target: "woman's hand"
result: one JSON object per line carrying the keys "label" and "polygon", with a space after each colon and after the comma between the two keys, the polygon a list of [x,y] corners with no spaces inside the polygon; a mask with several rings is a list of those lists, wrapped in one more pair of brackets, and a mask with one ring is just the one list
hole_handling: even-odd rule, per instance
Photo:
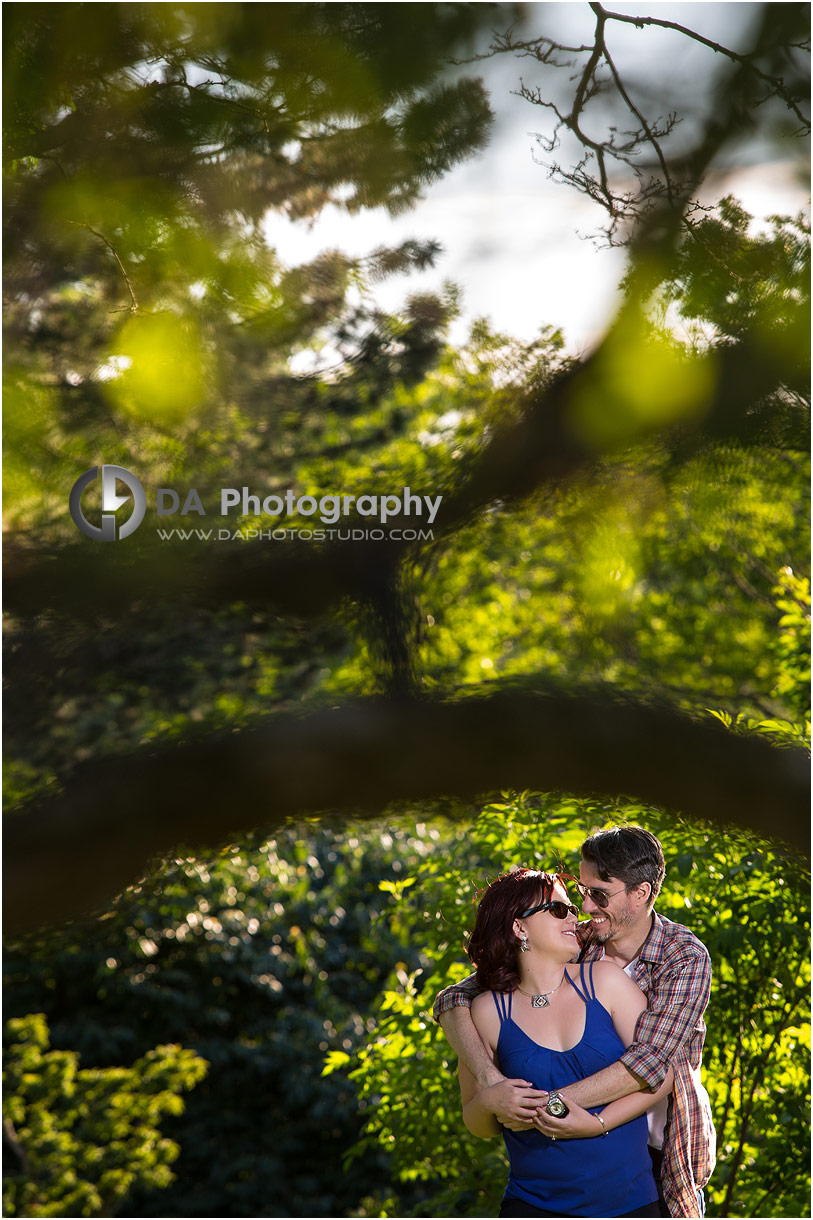
{"label": "woman's hand", "polygon": [[534,1088],[530,1082],[520,1079],[513,1079],[502,1081],[480,1091],[477,1099],[493,1114],[501,1125],[513,1131],[532,1130],[539,1108],[547,1099],[547,1094]]}
{"label": "woman's hand", "polygon": [[503,1080],[479,1091],[474,1077],[462,1061],[458,1062],[458,1069],[464,1123],[472,1133],[481,1138],[488,1138],[500,1134],[503,1126],[514,1131],[533,1130],[535,1117],[540,1103],[546,1100],[547,1094],[534,1088],[530,1082],[521,1079]]}
{"label": "woman's hand", "polygon": [[572,1101],[565,1094],[560,1094],[568,1105],[570,1113],[563,1118],[557,1118],[550,1115],[543,1109],[539,1112],[535,1122],[536,1127],[544,1134],[552,1138],[563,1139],[589,1138],[604,1135],[604,1128],[598,1118]]}

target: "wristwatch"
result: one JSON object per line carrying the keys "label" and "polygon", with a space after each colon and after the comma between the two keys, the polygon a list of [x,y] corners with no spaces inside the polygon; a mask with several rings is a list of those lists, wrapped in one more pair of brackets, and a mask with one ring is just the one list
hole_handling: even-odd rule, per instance
{"label": "wristwatch", "polygon": [[549,1094],[549,1098],[545,1109],[550,1116],[558,1118],[563,1118],[569,1114],[569,1108],[559,1093],[555,1091]]}

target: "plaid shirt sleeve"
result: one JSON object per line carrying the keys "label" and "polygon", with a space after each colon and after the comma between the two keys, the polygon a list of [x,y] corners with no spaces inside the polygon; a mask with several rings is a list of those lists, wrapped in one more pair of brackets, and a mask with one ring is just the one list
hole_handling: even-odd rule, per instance
{"label": "plaid shirt sleeve", "polygon": [[476,977],[473,973],[461,982],[446,988],[439,993],[434,1001],[433,1012],[434,1019],[438,1022],[443,1014],[457,1007],[470,1007],[473,1000],[483,989],[477,984]]}
{"label": "plaid shirt sleeve", "polygon": [[709,1001],[711,985],[711,965],[709,956],[700,945],[686,947],[662,971],[654,971],[647,997],[648,1006],[638,1019],[633,1043],[619,1059],[629,1070],[645,1081],[652,1091],[660,1087],[676,1054],[702,1026],[702,1017]]}

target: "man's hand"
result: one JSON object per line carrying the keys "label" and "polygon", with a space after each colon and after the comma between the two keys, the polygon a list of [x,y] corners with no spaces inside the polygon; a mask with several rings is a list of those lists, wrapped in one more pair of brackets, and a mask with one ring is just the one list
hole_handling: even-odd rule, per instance
{"label": "man's hand", "polygon": [[[557,1118],[550,1115],[543,1108],[538,1111],[535,1126],[544,1134],[552,1138],[561,1139],[590,1138],[604,1135],[604,1129],[597,1117],[576,1104],[570,1097],[561,1094],[569,1107],[570,1113],[563,1118]],[[548,1094],[543,1094],[546,1103]]]}
{"label": "man's hand", "polygon": [[478,1099],[496,1118],[500,1124],[512,1131],[531,1130],[534,1126],[539,1107],[547,1098],[547,1094],[534,1088],[531,1083],[522,1079],[505,1079],[480,1091]]}

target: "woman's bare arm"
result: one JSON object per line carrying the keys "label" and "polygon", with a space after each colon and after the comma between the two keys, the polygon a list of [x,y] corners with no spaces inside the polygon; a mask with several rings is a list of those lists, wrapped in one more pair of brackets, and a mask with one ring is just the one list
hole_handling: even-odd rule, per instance
{"label": "woman's bare arm", "polygon": [[476,1136],[483,1138],[490,1138],[501,1133],[501,1128],[493,1112],[486,1107],[481,1099],[482,1095],[472,1074],[461,1060],[458,1064],[458,1074],[461,1096],[463,1120],[468,1129]]}
{"label": "woman's bare arm", "polygon": [[[461,1060],[458,1067],[464,1123],[474,1135],[483,1138],[490,1138],[500,1133],[500,1124],[485,1100],[489,1089],[481,1090],[476,1079]],[[497,1044],[499,1037],[499,1021],[490,991],[476,998],[471,1006],[472,1027],[492,1065],[497,1065]]]}

